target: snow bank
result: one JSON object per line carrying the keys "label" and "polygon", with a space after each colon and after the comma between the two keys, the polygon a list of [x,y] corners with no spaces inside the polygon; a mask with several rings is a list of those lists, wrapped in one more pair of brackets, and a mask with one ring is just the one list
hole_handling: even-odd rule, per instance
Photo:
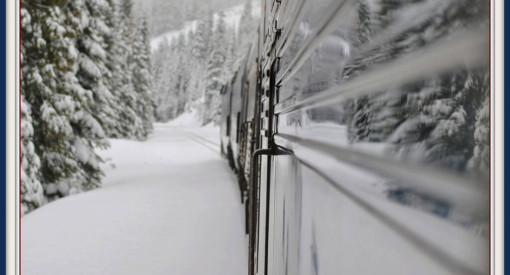
{"label": "snow bank", "polygon": [[193,108],[185,112],[176,118],[166,123],[166,125],[171,126],[180,126],[197,127],[201,126],[201,124],[199,116],[197,110]]}
{"label": "snow bank", "polygon": [[244,209],[238,197],[237,183],[226,162],[219,154],[219,133],[216,127],[176,127],[172,125],[192,121],[192,114],[184,114],[179,120],[165,124],[157,123],[153,134],[144,142],[121,140],[111,140],[111,148],[101,153],[102,157],[112,161],[105,168],[106,175],[103,188],[59,200],[38,209],[22,218],[21,223],[21,275],[39,274],[124,274],[210,274],[247,274],[247,241],[244,231]]}

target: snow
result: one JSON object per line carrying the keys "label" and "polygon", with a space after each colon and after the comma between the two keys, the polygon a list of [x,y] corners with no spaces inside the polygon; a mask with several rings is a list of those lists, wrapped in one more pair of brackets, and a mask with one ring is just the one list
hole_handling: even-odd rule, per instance
{"label": "snow", "polygon": [[[177,39],[181,33],[185,35],[192,31],[195,31],[199,20],[192,20],[194,21],[189,21],[184,24],[183,28],[165,33],[156,37],[151,40],[151,47],[153,51],[157,50],[162,42],[171,43],[173,39]],[[241,19],[242,14],[244,6],[244,4],[241,4],[224,11],[225,17],[225,22],[227,26],[233,28],[237,28]],[[256,18],[260,18],[260,5],[259,1],[253,1],[252,4],[252,17]],[[214,17],[215,23],[219,17],[219,13],[214,13]]]}
{"label": "snow", "polygon": [[247,238],[244,232],[244,210],[238,197],[236,178],[219,154],[219,129],[211,125],[200,127],[193,123],[192,114],[187,113],[176,120],[165,124],[155,124],[155,129],[145,142],[111,139],[111,148],[101,152],[101,156],[109,161],[104,168],[106,176],[100,189],[64,198],[46,205],[24,216],[21,220],[21,274],[124,274],[244,274],[247,270]]}
{"label": "snow", "polygon": [[192,108],[173,120],[168,123],[169,126],[200,126],[199,116],[197,110]]}
{"label": "snow", "polygon": [[89,151],[85,144],[83,142],[81,138],[77,137],[74,142],[75,153],[78,159],[79,160],[84,163],[87,163],[89,160],[90,156]]}
{"label": "snow", "polygon": [[[93,61],[87,56],[83,54],[80,54],[80,60],[79,58],[80,66],[88,76],[98,79],[101,78],[102,74],[101,70],[98,68],[94,61]],[[94,54],[94,49],[91,49],[91,53]]]}

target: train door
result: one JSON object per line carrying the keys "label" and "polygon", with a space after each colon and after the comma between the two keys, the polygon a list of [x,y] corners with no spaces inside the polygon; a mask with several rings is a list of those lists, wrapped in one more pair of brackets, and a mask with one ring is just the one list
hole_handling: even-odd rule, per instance
{"label": "train door", "polygon": [[260,130],[258,148],[266,150],[266,154],[261,154],[257,162],[260,167],[258,177],[257,199],[258,203],[256,240],[254,270],[251,274],[268,274],[268,262],[270,253],[269,249],[270,245],[273,241],[273,234],[269,231],[273,228],[274,218],[272,211],[272,195],[275,191],[274,180],[274,174],[270,172],[274,170],[274,160],[275,148],[271,148],[273,143],[274,125],[275,81],[275,75],[274,73],[277,68],[276,52],[274,48],[277,35],[270,22],[275,15],[274,13],[278,8],[274,6],[280,4],[276,1],[264,0],[263,8],[262,31],[259,51],[260,71],[260,103],[258,127]]}
{"label": "train door", "polygon": [[258,274],[268,274],[269,262],[272,256],[270,249],[271,245],[274,241],[274,236],[271,231],[274,227],[274,193],[276,190],[274,169],[275,171],[275,161],[278,156],[287,154],[286,152],[280,151],[274,147],[275,120],[274,113],[274,107],[276,98],[275,73],[278,65],[278,61],[275,57],[275,51],[269,48],[269,57],[262,68],[263,75],[261,85],[261,99],[260,104],[261,108],[260,123],[261,134],[260,137],[260,148],[268,150],[268,153],[260,157],[260,167],[259,204],[258,233],[257,266]]}
{"label": "train door", "polygon": [[[258,225],[256,249],[256,274],[265,274],[267,243],[266,237],[268,225],[267,211],[269,202],[268,197],[270,191],[267,184],[269,181],[269,165],[271,165],[270,157],[267,155],[261,155],[259,159],[260,167],[259,171],[258,206],[259,206],[257,224]],[[261,81],[260,112],[260,119],[259,123],[260,127],[259,146],[257,148],[269,150],[271,131],[270,103],[271,99],[270,94],[270,78],[265,75]],[[262,72],[269,70],[270,65],[268,59],[262,68]]]}

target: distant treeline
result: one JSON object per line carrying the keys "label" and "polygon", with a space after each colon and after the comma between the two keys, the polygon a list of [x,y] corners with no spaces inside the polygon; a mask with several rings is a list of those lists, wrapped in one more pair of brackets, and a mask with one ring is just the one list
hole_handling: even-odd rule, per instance
{"label": "distant treeline", "polygon": [[175,118],[182,113],[193,109],[199,115],[198,119],[204,124],[219,121],[221,100],[220,95],[221,87],[231,79],[234,72],[239,66],[243,58],[248,52],[250,43],[256,40],[257,20],[251,16],[252,10],[252,1],[246,1],[245,5],[240,14],[241,19],[238,27],[227,24],[225,14],[221,12],[215,14],[210,13],[202,20],[195,21],[196,27],[189,30],[183,28],[177,37],[170,41],[163,41],[153,53],[153,85],[158,104],[157,113],[157,120],[164,121]]}
{"label": "distant treeline", "polygon": [[148,19],[148,21],[151,34],[154,37],[169,31],[181,29],[185,22],[199,19],[203,19],[209,15],[209,14],[218,12],[240,4],[243,4],[244,0],[188,0],[184,1],[180,0],[140,0],[137,2],[145,2],[138,4],[140,7],[146,6],[145,12],[152,14]]}

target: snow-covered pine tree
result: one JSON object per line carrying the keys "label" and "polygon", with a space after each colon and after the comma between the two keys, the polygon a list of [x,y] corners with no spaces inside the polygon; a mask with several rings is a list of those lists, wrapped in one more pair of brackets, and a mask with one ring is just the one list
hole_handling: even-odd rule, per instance
{"label": "snow-covered pine tree", "polygon": [[126,69],[128,49],[124,42],[122,33],[124,21],[121,10],[117,1],[113,0],[107,0],[111,8],[111,16],[106,19],[107,26],[110,30],[110,35],[105,37],[107,56],[106,67],[110,73],[104,75],[104,82],[111,94],[114,103],[112,107],[116,116],[116,124],[105,129],[108,136],[113,138],[128,137],[130,133],[130,122],[134,121],[132,113],[125,103],[124,98],[124,94],[132,89],[130,85],[130,79]]}
{"label": "snow-covered pine tree", "polygon": [[471,87],[473,87],[475,91],[482,91],[473,103],[477,103],[475,115],[475,123],[473,132],[474,147],[472,156],[468,164],[468,169],[480,173],[486,174],[490,173],[490,101],[489,74],[485,72],[485,75],[480,72],[474,77],[471,77],[466,84]]}
{"label": "snow-covered pine tree", "polygon": [[489,76],[487,73],[482,80],[477,83],[471,78],[469,85],[480,85],[483,91],[479,106],[476,111],[476,121],[474,127],[474,147],[472,156],[468,164],[468,169],[486,174],[490,173],[490,91],[488,82],[489,80]]}
{"label": "snow-covered pine tree", "polygon": [[348,129],[348,135],[349,141],[354,142],[365,141],[369,135],[369,126],[368,128],[370,114],[368,113],[369,103],[369,97],[361,97],[352,101],[350,108],[349,116]]}
{"label": "snow-covered pine tree", "polygon": [[[29,104],[25,100],[22,94],[20,106],[21,104],[20,135],[20,163],[21,169],[20,184],[21,216],[37,208],[43,204],[44,200],[44,195],[43,188],[39,180],[39,175],[40,161],[38,156],[35,152],[35,148],[32,140],[33,136],[32,118]],[[26,10],[22,10],[22,20],[28,20]]]}
{"label": "snow-covered pine tree", "polygon": [[410,94],[407,102],[408,116],[405,120],[393,133],[389,141],[397,145],[397,152],[407,158],[411,158],[462,171],[468,168],[468,160],[472,157],[476,136],[473,132],[476,118],[476,109],[481,108],[480,99],[484,97],[482,91],[489,88],[484,84],[479,71],[460,70],[437,79],[427,80],[417,93]]}
{"label": "snow-covered pine tree", "polygon": [[402,114],[405,108],[406,98],[406,94],[401,92],[401,90],[393,90],[371,97],[369,101],[370,101],[367,107],[368,118],[368,122],[367,126],[369,134],[366,139],[371,142],[384,142],[405,119],[405,118]]}
{"label": "snow-covered pine tree", "polygon": [[137,36],[135,18],[133,14],[132,7],[133,7],[132,0],[120,0],[120,12],[121,10],[120,20],[122,37],[121,38],[125,48],[123,69],[125,70],[124,74],[123,82],[125,89],[121,95],[123,111],[122,114],[124,124],[123,125],[128,137],[139,139],[143,139],[147,136],[144,130],[143,121],[138,112],[139,96],[134,86],[135,85],[132,73],[134,64],[134,46]]}
{"label": "snow-covered pine tree", "polygon": [[[211,12],[205,11],[204,7],[196,7],[203,10],[207,15],[194,22],[191,30],[181,31],[179,37],[169,41],[170,46],[166,48],[164,41],[153,53],[153,88],[158,102],[157,119],[165,121],[176,117],[186,110],[195,109],[203,123],[207,123],[217,116],[219,111],[219,99],[215,95],[214,89],[230,78],[234,69],[238,67],[241,60],[236,54],[246,54],[247,47],[240,50],[237,39],[239,28],[235,26],[228,26],[224,20],[221,12],[214,16]],[[252,39],[255,26],[253,25],[248,36]],[[190,7],[197,1],[192,1],[185,9],[194,10]],[[245,9],[246,18],[251,17],[251,13]]]}
{"label": "snow-covered pine tree", "polygon": [[440,88],[424,102],[420,119],[421,123],[426,124],[430,131],[422,141],[427,145],[424,157],[427,162],[442,164],[444,166],[461,170],[465,167],[465,163],[468,159],[470,143],[466,138],[469,138],[468,129],[469,125],[466,116],[467,115],[462,103],[466,95],[466,88],[464,84],[466,80],[467,75],[466,71],[460,71],[442,78],[440,84]]}
{"label": "snow-covered pine tree", "polygon": [[211,50],[210,43],[212,33],[213,29],[213,15],[209,14],[205,20],[198,21],[198,23],[195,31],[193,32],[191,42],[190,40],[191,46],[191,53],[194,58],[200,61],[205,61],[207,58]]}
{"label": "snow-covered pine tree", "polygon": [[[133,15],[133,4],[132,0],[119,0],[119,4],[121,11],[122,14],[127,18],[131,18]],[[130,21],[129,23],[131,23]]]}
{"label": "snow-covered pine tree", "polygon": [[226,81],[230,79],[233,75],[235,64],[237,60],[237,57],[236,48],[237,50],[235,36],[236,38],[236,31],[235,27],[230,27],[230,25],[227,29],[224,42],[226,46],[226,59],[224,67],[224,71],[225,79]]}
{"label": "snow-covered pine tree", "polygon": [[252,40],[255,35],[256,27],[256,21],[252,16],[253,0],[246,0],[242,10],[241,20],[239,24],[237,37],[238,41],[237,46],[241,49],[238,54],[237,58],[242,59],[246,53]]}
{"label": "snow-covered pine tree", "polygon": [[173,44],[172,56],[174,61],[175,66],[167,66],[170,71],[169,75],[175,78],[175,82],[171,85],[172,89],[171,97],[173,97],[172,102],[174,109],[172,112],[172,119],[183,113],[185,110],[188,98],[188,88],[190,85],[191,75],[190,77],[192,63],[191,62],[190,46],[191,42],[187,36],[183,33],[181,33],[178,38],[175,44]]}
{"label": "snow-covered pine tree", "polygon": [[357,20],[354,30],[351,35],[351,39],[354,46],[359,48],[362,45],[366,43],[369,39],[371,35],[371,26],[372,28],[371,19],[371,14],[367,1],[359,1],[357,11]]}
{"label": "snow-covered pine tree", "polygon": [[137,103],[135,107],[135,111],[141,119],[142,123],[142,133],[145,138],[152,130],[152,125],[154,117],[154,110],[155,104],[152,97],[151,84],[150,57],[149,38],[147,22],[145,18],[142,18],[141,21],[135,29],[135,34],[132,49],[132,78],[134,90],[137,95]]}
{"label": "snow-covered pine tree", "polygon": [[94,102],[92,106],[92,113],[101,125],[105,132],[109,136],[115,136],[118,120],[117,100],[112,94],[108,87],[105,83],[112,74],[106,63],[108,60],[107,43],[111,38],[111,28],[107,25],[112,15],[110,3],[100,0],[90,0],[83,2],[78,2],[77,9],[81,11],[83,24],[82,29],[82,33],[77,40],[77,47],[79,51],[79,68],[77,74],[78,79],[83,87],[92,91]]}
{"label": "snow-covered pine tree", "polygon": [[[465,170],[473,152],[474,138],[473,132],[475,127],[477,104],[483,100],[482,95],[489,86],[484,86],[483,75],[483,70],[469,70],[461,68],[443,76],[439,77],[435,80],[426,82],[422,89],[418,88],[419,94],[414,97],[414,102],[406,105],[416,105],[420,112],[415,116],[411,116],[405,119],[416,124],[416,129],[420,129],[421,140],[401,143],[400,148],[406,148],[419,146],[425,161],[458,170]],[[483,10],[480,6],[484,6],[483,1],[468,2],[464,1],[457,1],[449,4],[431,21],[425,23],[395,42],[395,46],[404,52],[418,47],[422,44],[437,39],[473,22],[482,18]],[[409,124],[405,123],[400,128],[406,128],[412,131],[417,131],[408,128]],[[398,128],[395,132],[402,132]]]}
{"label": "snow-covered pine tree", "polygon": [[176,75],[178,71],[174,72],[174,68],[177,61],[171,50],[170,42],[165,39],[152,54],[152,84],[155,94],[155,100],[158,104],[156,111],[155,118],[159,121],[166,121],[172,118],[175,107],[173,104],[176,100],[173,94],[174,91],[170,89],[172,85],[176,85],[177,79]]}
{"label": "snow-covered pine tree", "polygon": [[190,42],[185,35],[186,34],[181,33],[173,47],[172,55],[176,65],[167,69],[173,70],[170,74],[175,77],[176,81],[173,85],[174,92],[175,110],[173,113],[173,117],[177,116],[184,112],[187,98],[187,91],[186,89],[188,85],[190,77],[190,60],[185,56],[189,56],[189,44]]}
{"label": "snow-covered pine tree", "polygon": [[206,90],[207,66],[207,62],[211,52],[211,38],[214,25],[213,24],[213,15],[209,14],[205,20],[198,22],[198,25],[190,40],[191,48],[191,71],[190,82],[191,86],[188,86],[188,102],[192,104],[191,108],[197,109],[199,113],[199,117],[204,117],[204,98]]}
{"label": "snow-covered pine tree", "polygon": [[137,95],[134,89],[133,84],[131,71],[132,55],[132,46],[134,38],[134,22],[130,8],[132,5],[130,0],[123,0],[117,4],[116,1],[111,0],[113,13],[111,20],[109,22],[112,35],[107,43],[108,59],[107,65],[112,74],[107,77],[107,86],[113,96],[117,100],[116,110],[118,122],[115,130],[111,130],[110,137],[122,137],[142,139],[145,137],[143,130],[143,122],[136,112],[137,104]]}
{"label": "snow-covered pine tree", "polygon": [[21,35],[25,50],[21,67],[22,73],[21,90],[27,102],[31,105],[34,130],[33,140],[36,152],[41,160],[40,179],[47,198],[52,199],[62,197],[72,193],[99,187],[102,174],[99,163],[103,160],[94,152],[94,148],[107,145],[100,125],[91,114],[91,105],[93,101],[92,91],[82,88],[76,76],[78,59],[78,51],[75,46],[75,39],[81,34],[83,21],[80,12],[76,7],[80,2],[44,1],[22,1],[21,6],[31,18],[30,23],[21,27]]}
{"label": "snow-covered pine tree", "polygon": [[[31,107],[22,94],[20,100],[21,113],[20,122],[20,160],[21,172],[20,185],[21,215],[23,215],[42,205],[44,201],[44,195],[43,188],[39,180],[40,159],[35,152],[35,147],[33,143],[33,130],[31,112]],[[23,7],[20,12],[20,16],[21,28],[26,32],[31,32],[32,19],[28,11]],[[26,49],[25,44],[21,44],[21,64],[24,64],[23,58],[26,53]]]}
{"label": "snow-covered pine tree", "polygon": [[[382,91],[380,95],[357,99],[346,105],[351,111],[353,120],[350,124],[349,131],[352,140],[379,142],[387,141],[396,145],[396,153],[409,158],[413,158],[460,170],[465,169],[474,144],[472,132],[475,124],[473,102],[479,102],[476,95],[481,93],[485,88],[481,85],[473,85],[469,83],[482,83],[472,79],[479,79],[479,73],[460,68],[446,75],[398,88],[405,93],[400,96],[398,91]],[[376,64],[392,60],[417,49],[481,18],[483,0],[469,4],[467,0],[448,3],[437,9],[434,20],[425,21],[398,35],[382,45],[348,62],[339,79],[344,80],[357,75]],[[367,5],[369,11],[364,10],[364,2],[360,2],[358,13],[358,22],[354,25],[351,37],[351,44],[361,48],[370,38],[359,34],[376,33],[397,23],[396,17],[401,9],[409,8],[418,3],[411,1],[379,0]],[[365,22],[371,22],[368,26]]]}
{"label": "snow-covered pine tree", "polygon": [[212,50],[207,61],[207,83],[204,104],[204,115],[202,123],[206,124],[212,121],[218,123],[220,118],[221,106],[220,90],[222,85],[225,81],[224,68],[227,57],[227,51],[228,49],[225,44],[226,38],[226,33],[225,16],[223,12],[219,12],[218,17],[211,41],[212,46]]}

